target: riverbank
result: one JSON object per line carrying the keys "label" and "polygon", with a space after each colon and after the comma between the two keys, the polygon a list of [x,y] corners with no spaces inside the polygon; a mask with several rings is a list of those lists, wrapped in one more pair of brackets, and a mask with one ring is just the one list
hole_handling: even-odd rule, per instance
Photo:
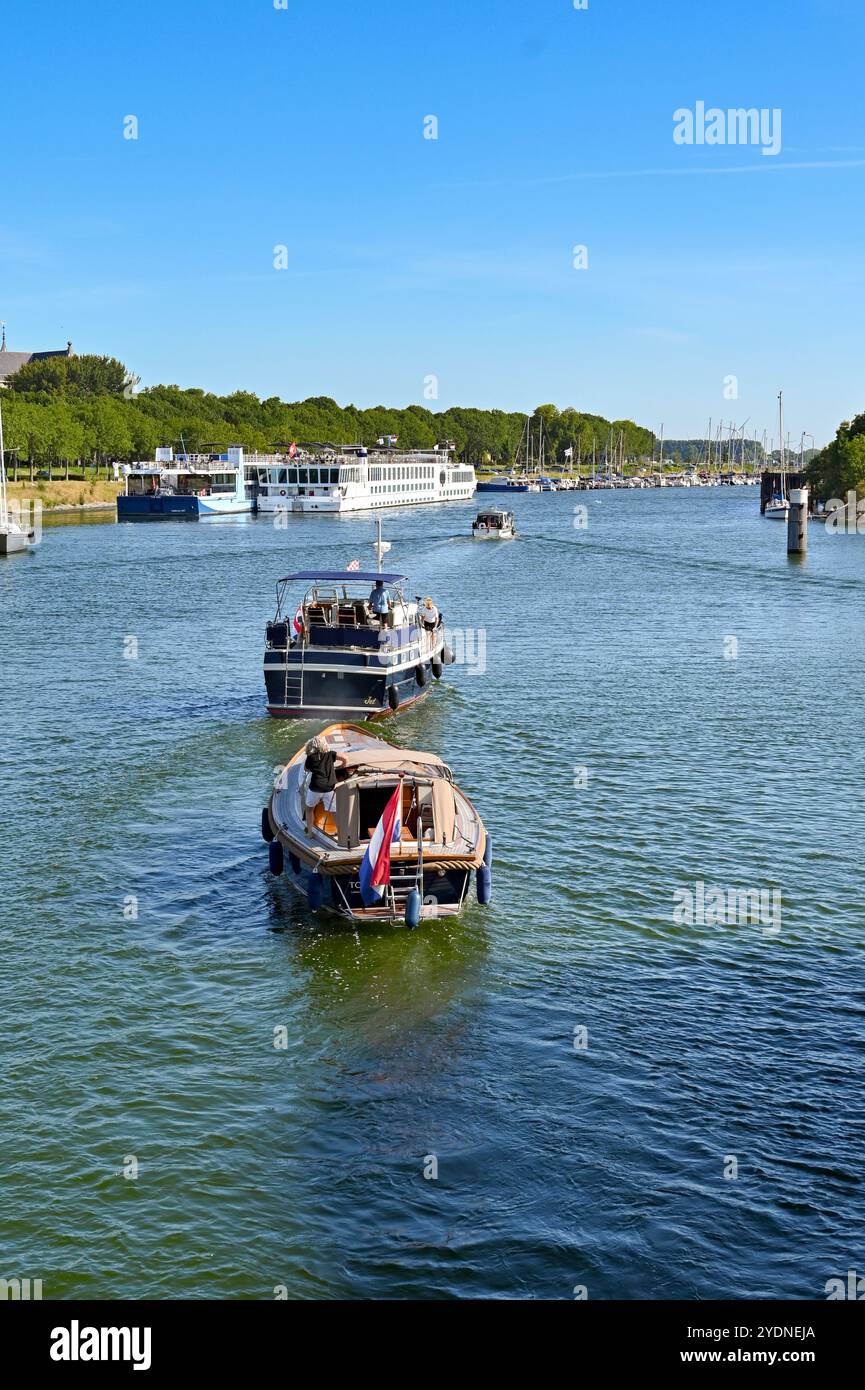
{"label": "riverbank", "polygon": [[115,507],[117,496],[122,489],[122,483],[108,480],[59,480],[49,482],[43,478],[35,482],[7,480],[7,492],[10,501],[40,501],[45,511],[67,512],[73,511],[110,510]]}

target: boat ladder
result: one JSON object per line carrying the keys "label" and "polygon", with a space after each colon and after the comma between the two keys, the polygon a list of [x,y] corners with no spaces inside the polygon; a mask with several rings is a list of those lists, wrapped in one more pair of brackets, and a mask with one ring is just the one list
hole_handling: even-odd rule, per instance
{"label": "boat ladder", "polygon": [[303,698],[303,661],[299,664],[289,664],[288,653],[286,651],[286,661],[284,695],[284,703],[287,708],[298,708],[302,706]]}
{"label": "boat ladder", "polygon": [[421,885],[418,863],[410,864],[406,863],[397,870],[393,863],[391,869],[389,889],[391,906],[395,916],[402,916],[410,893],[416,888],[420,889]]}
{"label": "boat ladder", "polygon": [[412,795],[412,805],[416,810],[417,816],[418,858],[414,861],[392,861],[389,886],[390,907],[396,917],[404,914],[409,896],[414,889],[418,889],[423,899],[424,846],[423,839],[424,829],[432,826],[431,812],[418,804],[417,789]]}

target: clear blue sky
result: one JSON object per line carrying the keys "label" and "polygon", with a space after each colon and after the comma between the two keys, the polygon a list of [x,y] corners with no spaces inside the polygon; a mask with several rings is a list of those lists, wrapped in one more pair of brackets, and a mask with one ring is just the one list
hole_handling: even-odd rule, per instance
{"label": "clear blue sky", "polygon": [[[79,0],[6,7],[2,19],[3,182],[0,197],[0,306],[11,348],[40,349],[73,340],[76,350],[116,354],[149,384],[162,381],[294,399],[320,394],[360,405],[424,403],[424,377],[439,377],[438,403],[526,409],[547,400],[666,428],[667,437],[703,433],[709,416],[773,428],[776,392],[784,386],[790,433],[810,430],[823,443],[841,419],[865,408],[865,106],[862,101],[865,12],[860,0],[592,1],[582,12],[569,0],[295,0],[279,11],[270,0]],[[783,147],[776,159],[751,148],[674,145],[673,112],[702,100],[707,106],[781,108]],[[589,270],[571,267],[575,244],[589,246]],[[426,115],[439,118],[439,140],[422,139]],[[141,122],[137,142],[122,138],[127,114]],[[288,246],[288,270],[272,268],[277,244]],[[739,399],[723,398],[728,375],[739,378]]]}

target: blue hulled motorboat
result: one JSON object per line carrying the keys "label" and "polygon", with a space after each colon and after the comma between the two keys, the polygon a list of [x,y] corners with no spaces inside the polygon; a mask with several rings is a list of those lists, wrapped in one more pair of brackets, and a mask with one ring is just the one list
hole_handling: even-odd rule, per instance
{"label": "blue hulled motorboat", "polygon": [[[376,572],[328,571],[300,571],[278,581],[275,619],[267,623],[264,668],[268,712],[275,717],[317,719],[371,718],[401,709],[426,693],[432,680],[441,679],[444,666],[455,659],[446,642],[442,616],[431,600],[407,599],[403,589],[406,576]],[[303,580],[309,585],[296,608],[288,596],[289,586]]]}

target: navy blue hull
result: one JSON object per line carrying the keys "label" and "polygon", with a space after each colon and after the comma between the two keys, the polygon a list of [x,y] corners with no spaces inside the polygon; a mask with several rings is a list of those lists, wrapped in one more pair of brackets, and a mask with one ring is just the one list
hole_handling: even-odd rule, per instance
{"label": "navy blue hull", "polygon": [[199,510],[197,498],[193,496],[134,496],[118,495],[117,500],[117,512],[118,520],[143,520],[152,519],[161,520],[167,517],[194,520],[199,519]]}
{"label": "navy blue hull", "polygon": [[513,485],[500,484],[489,482],[478,482],[476,488],[477,493],[485,492],[490,493],[528,493],[528,485],[519,484]]}
{"label": "navy blue hull", "polygon": [[[346,912],[346,903],[351,911],[360,911],[364,906],[358,877],[345,876],[315,875],[287,851],[284,858],[284,876],[312,904],[336,911]],[[453,907],[459,905],[466,890],[466,880],[470,871],[461,868],[445,870],[441,875],[437,870],[425,871],[423,875],[423,899],[428,904],[434,901],[442,907]]]}
{"label": "navy blue hull", "polygon": [[284,653],[267,653],[281,657],[278,663],[265,662],[265,680],[268,712],[278,717],[324,717],[330,719],[353,718],[368,718],[394,711],[390,701],[389,690],[394,686],[399,696],[398,709],[426,693],[434,680],[426,665],[426,684],[422,687],[418,682],[415,666],[401,672],[384,672],[380,669],[332,672],[304,670],[301,690],[299,677],[290,672],[287,682],[285,670],[268,671],[268,664],[285,664]]}

